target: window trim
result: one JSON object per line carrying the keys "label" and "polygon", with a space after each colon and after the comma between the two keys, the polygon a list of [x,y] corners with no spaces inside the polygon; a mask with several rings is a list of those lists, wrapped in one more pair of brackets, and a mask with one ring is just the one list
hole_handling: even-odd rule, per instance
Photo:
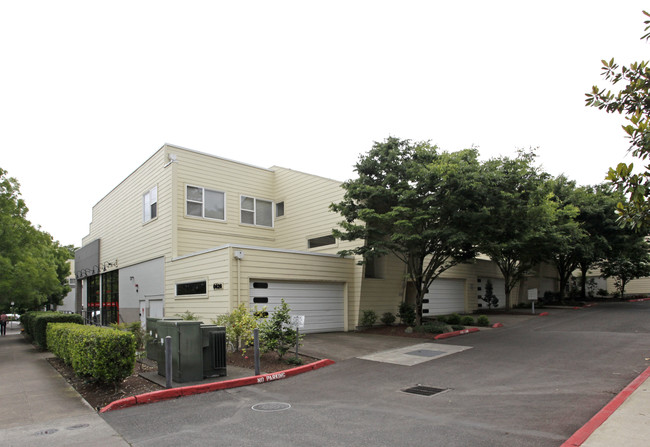
{"label": "window trim", "polygon": [[[142,195],[142,220],[143,224],[150,222],[158,218],[158,203],[157,184],[147,191]],[[155,216],[151,217],[151,208],[155,203]],[[155,195],[155,201],[151,202],[152,193],[156,194]],[[149,204],[147,206],[147,200],[149,200]],[[147,220],[147,215],[149,217]]]}
{"label": "window trim", "polygon": [[[185,299],[187,298],[191,299],[200,298],[208,298],[208,283],[207,279],[203,278],[199,279],[184,281],[176,282],[174,285],[174,294],[175,298]],[[195,283],[205,283],[205,293],[189,294],[184,294],[178,295],[178,285],[192,284]]]}
{"label": "window trim", "polygon": [[[227,207],[226,192],[218,190],[190,184],[185,184],[185,208],[184,213],[185,217],[194,218],[205,219],[218,222],[225,222],[227,215]],[[222,194],[223,198],[223,219],[205,216],[205,203],[206,191]],[[202,193],[202,198],[201,202],[189,199],[188,188],[193,188],[200,189]],[[188,203],[201,204],[201,216],[190,214],[188,212]]]}
{"label": "window trim", "polygon": [[[240,224],[242,225],[251,226],[270,229],[274,228],[275,218],[274,214],[275,204],[273,200],[251,196],[250,195],[240,194]],[[258,224],[257,221],[257,200],[271,203],[270,210],[270,214],[271,224],[270,226]],[[242,212],[244,211],[253,213],[253,223],[247,223],[243,222],[242,217]],[[248,198],[253,200],[253,210],[246,209],[242,208],[242,203],[244,198]]]}

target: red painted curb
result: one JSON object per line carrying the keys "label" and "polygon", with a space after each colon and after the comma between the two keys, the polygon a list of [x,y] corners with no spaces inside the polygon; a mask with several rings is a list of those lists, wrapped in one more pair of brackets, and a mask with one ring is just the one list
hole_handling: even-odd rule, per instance
{"label": "red painted curb", "polygon": [[547,312],[543,312],[538,315],[540,316],[547,316],[550,314]]}
{"label": "red painted curb", "polygon": [[162,401],[175,398],[221,390],[231,388],[251,385],[278,380],[293,376],[334,364],[335,362],[329,359],[325,359],[313,363],[274,373],[224,381],[162,390],[129,397],[115,401],[102,408],[99,413],[111,411],[138,405]]}
{"label": "red painted curb", "polygon": [[434,339],[438,340],[440,339],[444,339],[456,336],[468,334],[469,333],[477,332],[480,330],[477,328],[468,328],[470,329],[465,329],[457,331],[455,331],[447,333],[440,334],[434,337]]}
{"label": "red painted curb", "polygon": [[601,425],[623,404],[626,399],[650,377],[650,367],[649,367],[635,379],[615,397],[601,410],[581,428],[572,435],[561,447],[574,447],[581,446],[593,433]]}
{"label": "red painted curb", "polygon": [[498,328],[503,327],[503,324],[501,323],[496,323],[491,326],[493,328]]}

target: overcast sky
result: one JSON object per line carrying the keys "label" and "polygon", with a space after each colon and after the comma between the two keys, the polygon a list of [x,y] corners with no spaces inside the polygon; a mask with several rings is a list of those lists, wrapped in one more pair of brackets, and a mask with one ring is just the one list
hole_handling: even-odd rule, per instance
{"label": "overcast sky", "polygon": [[538,147],[539,163],[554,176],[562,173],[582,184],[601,183],[609,167],[621,161],[631,162],[621,125],[624,118],[584,106],[585,93],[595,84],[607,86],[600,76],[602,59],[615,57],[620,64],[648,58],[650,46],[639,39],[643,32],[643,1],[578,1],[305,1],[80,1],[4,1],[0,3],[0,166],[18,179],[29,210],[29,219],[62,243],[79,246],[88,229],[93,205],[166,142],[263,167],[277,165],[342,181],[354,176],[353,166],[360,155],[388,136],[430,141],[448,152],[478,146],[482,158],[515,154],[517,148]]}

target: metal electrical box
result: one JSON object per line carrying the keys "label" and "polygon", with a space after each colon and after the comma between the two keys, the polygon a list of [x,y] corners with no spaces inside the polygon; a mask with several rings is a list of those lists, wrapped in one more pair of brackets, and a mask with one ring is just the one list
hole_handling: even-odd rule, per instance
{"label": "metal electrical box", "polygon": [[158,330],[157,325],[159,321],[181,321],[181,318],[168,318],[146,317],[146,327],[145,329],[148,336],[146,339],[146,353],[147,359],[158,361],[161,354],[164,355],[164,346],[160,342],[158,335]]}
{"label": "metal electrical box", "polygon": [[[170,336],[172,347],[172,380],[178,383],[197,381],[203,380],[202,342],[200,325],[201,327],[201,322],[197,321],[157,321],[158,337],[163,343],[166,336]],[[165,362],[164,349],[158,359],[158,374],[165,376]]]}
{"label": "metal electrical box", "polygon": [[226,376],[226,338],[225,327],[213,325],[204,325],[199,321],[174,320],[147,318],[147,327],[152,338],[147,344],[147,358],[158,361],[158,375],[165,376],[165,358],[164,341],[167,336],[171,336],[172,358],[172,380],[178,383],[199,381],[207,377]]}

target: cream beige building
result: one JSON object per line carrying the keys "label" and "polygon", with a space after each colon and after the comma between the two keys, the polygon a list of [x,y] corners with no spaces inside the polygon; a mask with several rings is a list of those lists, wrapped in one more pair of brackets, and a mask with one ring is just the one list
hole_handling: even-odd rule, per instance
{"label": "cream beige building", "polygon": [[[279,167],[262,168],[169,144],[165,144],[94,206],[89,232],[76,254],[77,308],[103,322],[144,320],[147,316],[169,317],[190,312],[207,321],[233,309],[241,303],[271,309],[284,297],[295,315],[305,315],[306,331],[334,331],[354,329],[359,323],[360,310],[372,309],[379,315],[388,312],[396,313],[399,305],[409,294],[404,267],[396,258],[386,257],[370,265],[358,265],[358,259],[338,256],[338,251],[353,247],[354,243],[335,240],[331,234],[342,217],[329,210],[330,203],[342,200],[341,182]],[[503,282],[498,270],[489,260],[477,259],[473,262],[452,268],[435,281],[426,300],[425,311],[430,314],[473,311],[481,304],[477,297],[488,278],[493,281],[497,295]],[[555,289],[553,275],[540,270],[513,296],[520,300],[528,286]]]}

